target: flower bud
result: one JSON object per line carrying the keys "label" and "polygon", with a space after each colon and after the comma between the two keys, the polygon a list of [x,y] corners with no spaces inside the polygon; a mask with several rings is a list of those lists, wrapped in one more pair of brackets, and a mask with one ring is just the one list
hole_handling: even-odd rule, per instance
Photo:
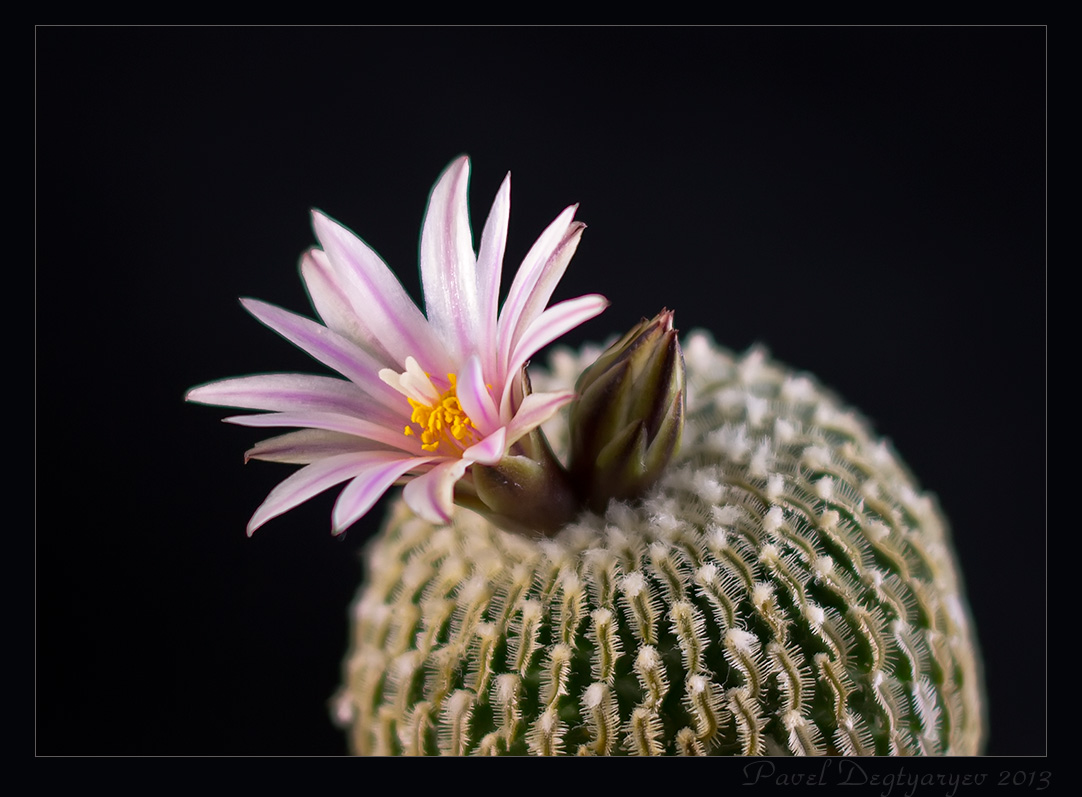
{"label": "flower bud", "polygon": [[607,350],[582,374],[576,386],[579,398],[572,406],[570,418],[571,449],[570,472],[587,505],[595,511],[602,512],[611,499],[630,500],[640,496],[657,481],[679,445],[685,415],[685,375],[683,358],[673,324],[673,311],[664,310],[652,320],[644,319]]}

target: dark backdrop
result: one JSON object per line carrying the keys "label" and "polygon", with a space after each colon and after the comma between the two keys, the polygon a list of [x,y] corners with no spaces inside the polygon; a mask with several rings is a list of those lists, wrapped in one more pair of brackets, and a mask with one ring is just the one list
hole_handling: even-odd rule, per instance
{"label": "dark backdrop", "polygon": [[589,228],[556,299],[601,291],[614,302],[607,313],[569,336],[570,342],[603,338],[668,305],[682,329],[705,327],[734,350],[764,341],[777,358],[816,375],[871,417],[949,514],[986,658],[992,754],[1027,755],[1045,751],[1045,31],[1042,27],[846,28],[47,28],[36,34],[36,751],[41,754],[339,754],[346,748],[327,711],[347,644],[347,610],[360,577],[358,556],[382,509],[338,540],[328,533],[334,490],[245,537],[247,517],[290,468],[261,462],[242,467],[242,451],[261,434],[217,422],[227,411],[182,403],[186,388],[221,376],[322,368],[244,314],[235,299],[250,295],[310,314],[295,264],[313,239],[306,210],[317,206],[359,231],[419,297],[415,253],[427,193],[442,168],[460,152],[473,156],[471,197],[477,231],[506,170],[515,175],[507,277],[543,227],[572,201]]}

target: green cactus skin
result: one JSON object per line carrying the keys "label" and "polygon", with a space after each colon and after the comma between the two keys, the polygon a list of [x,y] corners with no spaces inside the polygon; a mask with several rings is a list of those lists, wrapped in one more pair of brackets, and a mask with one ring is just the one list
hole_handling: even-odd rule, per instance
{"label": "green cactus skin", "polygon": [[[933,497],[923,494],[887,444],[871,436],[867,424],[809,378],[775,365],[758,348],[736,358],[699,333],[686,339],[687,424],[681,449],[656,487],[638,505],[612,503],[604,516],[587,513],[552,539],[532,539],[502,531],[465,510],[449,526],[435,527],[415,517],[400,501],[367,551],[367,579],[355,603],[353,641],[335,708],[357,754],[630,754],[843,755],[978,754],[984,734],[982,682],[975,640],[946,526]],[[534,375],[535,384],[570,383],[599,352],[555,355],[552,374]],[[557,451],[565,450],[567,430],[547,429]]]}

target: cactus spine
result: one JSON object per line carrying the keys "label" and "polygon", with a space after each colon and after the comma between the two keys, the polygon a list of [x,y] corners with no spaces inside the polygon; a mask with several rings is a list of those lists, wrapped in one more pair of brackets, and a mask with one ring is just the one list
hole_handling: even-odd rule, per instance
{"label": "cactus spine", "polygon": [[[399,501],[367,553],[367,580],[355,603],[354,636],[336,709],[358,754],[793,754],[977,754],[983,737],[981,678],[974,638],[946,526],[932,496],[922,494],[888,445],[873,438],[865,422],[814,382],[770,362],[760,349],[736,358],[699,333],[686,339],[687,419],[682,446],[657,486],[638,504],[611,503],[604,515],[588,512],[551,539],[532,539],[502,531],[470,512],[459,511],[452,525],[434,526],[417,518]],[[570,383],[599,352],[558,353],[551,374],[534,374],[535,384]],[[556,451],[566,451],[568,433],[558,425],[547,431]]]}

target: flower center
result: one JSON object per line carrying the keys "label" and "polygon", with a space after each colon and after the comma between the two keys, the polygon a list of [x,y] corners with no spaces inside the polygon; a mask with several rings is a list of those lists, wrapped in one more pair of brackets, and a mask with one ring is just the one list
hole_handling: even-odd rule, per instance
{"label": "flower center", "polygon": [[[424,450],[434,452],[439,450],[442,444],[447,444],[443,452],[457,455],[475,442],[474,435],[476,430],[471,420],[461,407],[456,392],[457,376],[450,372],[447,376],[449,386],[434,403],[429,404],[407,396],[409,403],[413,410],[410,421],[419,427],[421,443]],[[405,436],[416,436],[418,432],[408,424],[404,429]]]}

